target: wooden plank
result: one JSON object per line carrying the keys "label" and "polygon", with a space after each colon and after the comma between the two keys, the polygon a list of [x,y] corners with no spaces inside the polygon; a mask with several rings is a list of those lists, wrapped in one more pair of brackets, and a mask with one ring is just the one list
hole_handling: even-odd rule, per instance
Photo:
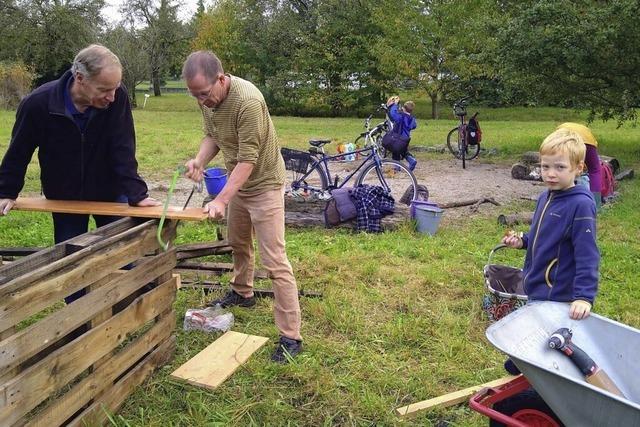
{"label": "wooden plank", "polygon": [[482,384],[474,386],[450,393],[434,398],[416,403],[396,409],[396,414],[401,417],[408,418],[415,416],[420,412],[427,410],[452,406],[466,401],[474,394],[483,388],[494,387],[498,387],[516,378],[516,376],[508,376]]}
{"label": "wooden plank", "polygon": [[90,375],[77,384],[71,389],[29,420],[30,425],[41,426],[48,426],[61,425],[91,400],[103,391],[110,388],[115,380],[129,369],[147,353],[156,346],[169,338],[175,326],[175,313],[171,316],[166,316],[143,335],[130,343],[121,351],[110,357]]}
{"label": "wooden plank", "polygon": [[20,373],[16,377],[0,386],[0,425],[11,425],[51,395],[75,378],[89,367],[127,339],[127,335],[135,331],[148,321],[153,319],[171,305],[175,299],[176,287],[174,278],[136,299],[131,305],[96,328],[88,331],[80,337],[49,355],[44,359]]}
{"label": "wooden plank", "polygon": [[[133,207],[125,203],[86,201],[51,200],[43,198],[29,198],[19,197],[12,209],[27,211],[69,213],[106,215],[126,217],[160,218],[163,212],[163,206],[145,207]],[[203,213],[202,208],[192,207],[188,207],[183,210],[182,207],[169,206],[166,215],[167,219],[201,221],[208,218],[208,213]]]}
{"label": "wooden plank", "polygon": [[4,248],[0,248],[0,257],[6,256],[10,256],[14,257],[19,256],[27,256],[42,250],[47,249],[43,247],[6,247]]}
{"label": "wooden plank", "polygon": [[172,378],[197,386],[213,390],[217,387],[236,371],[236,369],[246,362],[251,355],[268,341],[267,337],[254,336],[232,331],[228,331],[223,335],[191,359],[177,369],[171,374]]}
{"label": "wooden plank", "polygon": [[25,360],[47,347],[79,326],[90,320],[103,310],[108,311],[100,323],[110,317],[112,306],[152,280],[160,274],[170,270],[175,262],[175,251],[170,251],[154,257],[146,258],[131,270],[121,273],[107,283],[43,319],[0,342],[0,373],[17,366]]}
{"label": "wooden plank", "polygon": [[69,423],[67,427],[80,427],[102,425],[107,421],[108,414],[116,412],[133,390],[140,385],[157,369],[169,361],[173,356],[175,349],[175,336],[166,340],[131,371],[116,383],[113,387],[109,389],[91,405]]}
{"label": "wooden plank", "polygon": [[43,267],[29,275],[19,277],[0,287],[0,331],[4,330],[75,292],[104,277],[123,266],[142,257],[147,253],[158,247],[155,225],[152,221],[141,225],[143,231],[133,229],[75,253],[56,262],[50,266]]}
{"label": "wooden plank", "polygon": [[[183,261],[179,261],[176,268],[185,272],[200,273],[219,276],[226,273],[233,271],[233,264],[231,263],[196,262]],[[268,271],[261,269],[254,271],[254,278],[259,279],[268,279]],[[177,257],[179,260],[179,253]]]}

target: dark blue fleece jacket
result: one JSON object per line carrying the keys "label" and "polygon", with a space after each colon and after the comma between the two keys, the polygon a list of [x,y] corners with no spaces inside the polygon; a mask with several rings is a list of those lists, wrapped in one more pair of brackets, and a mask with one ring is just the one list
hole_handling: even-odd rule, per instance
{"label": "dark blue fleece jacket", "polygon": [[104,201],[114,201],[123,195],[127,197],[129,204],[134,205],[148,196],[147,185],[137,173],[138,165],[135,156],[135,136],[132,114],[126,90],[122,86],[116,90],[114,102],[105,109],[95,109],[82,131],[65,108],[64,93],[72,74],[68,70],[60,79],[44,84],[23,99],[17,111],[10,144],[0,166],[0,198],[15,199],[23,188],[25,172],[34,152],[37,148],[44,196],[50,199]]}
{"label": "dark blue fleece jacket", "polygon": [[569,302],[576,300],[584,300],[592,304],[597,292],[600,255],[596,242],[596,209],[594,200],[589,190],[582,186],[576,186],[562,191],[546,191],[539,197],[530,230],[523,238],[523,244],[527,251],[523,270],[525,291],[530,299]]}
{"label": "dark blue fleece jacket", "polygon": [[389,109],[389,115],[393,121],[394,127],[394,131],[410,139],[410,132],[417,127],[417,122],[415,118],[411,115],[407,113],[400,111],[396,102]]}

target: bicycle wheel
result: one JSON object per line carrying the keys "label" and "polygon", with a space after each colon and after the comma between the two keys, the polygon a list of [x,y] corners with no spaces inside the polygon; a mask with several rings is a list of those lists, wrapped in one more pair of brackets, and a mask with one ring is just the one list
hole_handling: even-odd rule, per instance
{"label": "bicycle wheel", "polygon": [[322,199],[327,197],[328,182],[325,174],[321,172],[320,168],[318,167],[312,169],[309,175],[302,179],[305,174],[294,170],[286,170],[285,181],[285,195],[292,198],[304,200],[311,199]]}
{"label": "bicycle wheel", "polygon": [[[378,185],[389,190],[391,195],[398,204],[403,202],[408,205],[415,199],[417,194],[417,180],[413,174],[406,165],[400,162],[389,159],[380,159],[380,169],[378,169],[376,164],[373,162],[364,168],[357,180],[357,185]],[[410,197],[402,197],[408,192]]]}
{"label": "bicycle wheel", "polygon": [[458,127],[454,127],[447,135],[447,146],[449,150],[456,158],[460,158],[459,156],[460,134],[458,131]]}

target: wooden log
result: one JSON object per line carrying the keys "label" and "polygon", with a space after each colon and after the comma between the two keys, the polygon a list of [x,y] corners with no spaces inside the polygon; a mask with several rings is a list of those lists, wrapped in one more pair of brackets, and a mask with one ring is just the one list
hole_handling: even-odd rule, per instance
{"label": "wooden log", "polygon": [[496,201],[492,198],[480,198],[476,199],[457,201],[439,204],[438,206],[443,209],[454,208],[458,207],[471,206],[478,206],[483,203],[490,203],[497,206],[500,206],[500,203]]}
{"label": "wooden log", "polygon": [[[126,217],[161,218],[163,211],[163,206],[145,207],[133,207],[125,203],[85,201],[52,200],[41,198],[29,198],[19,197],[13,209],[26,211],[49,212],[104,215]],[[203,212],[201,208],[195,207],[188,207],[184,209],[181,207],[169,206],[166,213],[167,219],[201,221],[208,218],[208,214]]]}
{"label": "wooden log", "polygon": [[512,178],[520,180],[525,180],[529,179],[529,175],[531,171],[531,169],[526,165],[521,163],[517,163],[512,166],[511,170],[511,174]]}
{"label": "wooden log", "polygon": [[615,176],[616,181],[620,181],[626,179],[632,179],[634,176],[634,170],[632,169],[626,169],[624,170],[623,170],[617,174]]}
{"label": "wooden log", "polygon": [[[182,280],[180,288],[204,289],[205,291],[220,290],[229,290],[229,285],[223,285],[219,282],[201,281],[196,281]],[[274,298],[274,291],[270,289],[266,289],[254,288],[253,292],[256,297],[261,298],[267,297]],[[322,293],[315,291],[310,291],[302,289],[299,289],[298,294],[301,297],[322,298]]]}
{"label": "wooden log", "polygon": [[540,155],[538,151],[530,151],[523,153],[523,154],[520,161],[526,165],[536,165],[540,163]]}
{"label": "wooden log", "polygon": [[[28,422],[32,425],[46,425],[50,426],[61,425],[102,391],[110,389],[114,381],[133,366],[151,349],[162,343],[163,348],[160,352],[170,351],[169,344],[173,340],[168,340],[175,326],[175,317],[166,316],[152,327],[148,332],[134,340],[118,353],[110,357],[90,375],[85,378],[64,394],[56,399]],[[126,397],[126,393],[122,397]]]}
{"label": "wooden log", "polygon": [[176,343],[175,337],[166,340],[157,348],[146,357],[112,387],[68,424],[69,427],[80,427],[98,425],[103,425],[108,419],[109,413],[116,412],[118,408],[122,405],[127,397],[153,373],[153,371],[165,364],[172,358],[175,351]]}
{"label": "wooden log", "polygon": [[448,407],[454,405],[467,401],[470,397],[483,388],[492,387],[498,387],[507,383],[515,378],[515,376],[508,376],[492,381],[450,393],[431,399],[416,403],[396,409],[396,415],[405,418],[415,417],[420,412],[431,409]]}
{"label": "wooden log", "polygon": [[176,287],[175,280],[172,279],[138,298],[133,304],[96,328],[89,331],[78,338],[3,384],[0,388],[0,396],[5,397],[0,403],[0,425],[12,425],[43,401],[123,342],[127,338],[127,334],[132,333],[159,314],[172,304],[175,298]]}
{"label": "wooden log", "polygon": [[109,309],[109,315],[101,320],[111,317],[111,307],[119,301],[125,298],[160,274],[170,271],[175,264],[175,251],[170,251],[154,257],[145,259],[131,270],[118,274],[112,280],[47,317],[44,321],[37,322],[12,336],[0,342],[0,374],[17,366],[30,357],[81,325],[92,319],[97,313]]}
{"label": "wooden log", "polygon": [[502,214],[497,217],[497,223],[506,226],[521,224],[531,224],[533,217],[533,212],[528,212],[524,213],[520,213],[512,214],[508,215]]}
{"label": "wooden log", "polygon": [[[158,247],[155,221],[150,221],[130,230],[84,249],[29,274],[17,278],[0,287],[0,331],[4,330],[62,299],[76,291],[85,287],[143,256],[150,251]],[[168,228],[163,231],[168,234],[176,231]]]}

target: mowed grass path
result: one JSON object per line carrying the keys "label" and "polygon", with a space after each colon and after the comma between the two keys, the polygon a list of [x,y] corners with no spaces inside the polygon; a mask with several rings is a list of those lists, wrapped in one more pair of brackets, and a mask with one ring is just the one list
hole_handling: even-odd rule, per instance
{"label": "mowed grass path", "polygon": [[[491,248],[500,240],[504,230],[491,218],[475,217],[441,228],[435,237],[417,235],[409,225],[394,232],[379,235],[355,234],[342,230],[287,230],[288,253],[301,288],[323,292],[322,299],[301,298],[305,350],[292,365],[280,366],[268,362],[277,334],[272,318],[272,300],[260,300],[253,310],[234,309],[236,331],[270,337],[272,341],[213,393],[169,381],[168,374],[213,341],[218,335],[181,331],[182,316],[187,308],[198,307],[211,297],[196,291],[180,290],[176,304],[178,347],[176,358],[129,398],[120,413],[112,417],[114,426],[297,425],[388,425],[403,424],[394,416],[394,408],[504,376],[502,365],[504,358],[483,336],[488,323],[480,310],[483,291],[482,267]],[[640,186],[637,179],[621,183],[622,197],[599,216],[598,239],[602,256],[600,293],[594,311],[640,328],[638,309],[640,269]],[[201,127],[198,111],[178,96],[150,100],[146,110],[135,111],[140,169],[143,176],[169,180],[171,171],[196,151]],[[521,151],[535,150],[543,137],[561,121],[574,118],[573,112],[555,111],[560,120],[533,120],[537,110],[530,110],[517,121],[482,120],[486,146],[498,148],[500,155],[478,160],[512,162]],[[340,142],[352,140],[362,127],[362,119],[273,118],[283,145],[303,148],[310,137],[328,137]],[[16,212],[0,220],[0,246],[42,246],[51,244],[51,227],[48,215]],[[614,123],[594,124],[604,154],[618,157],[624,167],[640,167],[638,143],[640,130],[627,126],[617,130]],[[487,420],[462,405],[421,415],[414,422],[419,425],[486,426]],[[412,145],[441,145],[454,120],[422,121],[414,134]],[[182,224],[179,233],[179,243],[203,241],[213,238],[212,224]],[[0,111],[0,154],[6,150],[14,113]],[[496,262],[520,266],[524,252],[504,250]],[[31,165],[26,189],[38,192],[37,163]],[[530,201],[503,208],[508,212],[534,208]],[[269,281],[260,281],[255,286],[269,287]]]}

